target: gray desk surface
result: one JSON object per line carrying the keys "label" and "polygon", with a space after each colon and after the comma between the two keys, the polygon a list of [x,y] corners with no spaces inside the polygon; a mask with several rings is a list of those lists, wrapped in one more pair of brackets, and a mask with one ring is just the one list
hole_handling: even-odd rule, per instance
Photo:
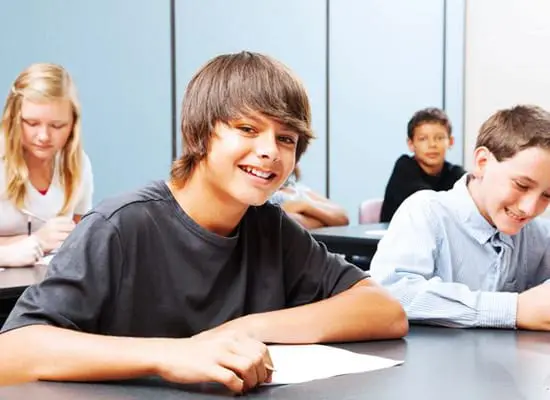
{"label": "gray desk surface", "polygon": [[[261,388],[242,398],[291,399],[336,399],[340,400],[365,399],[447,400],[494,399],[550,399],[550,333],[503,330],[463,330],[413,326],[409,335],[405,340],[347,344],[342,346],[352,350],[365,353],[405,359],[405,365],[367,373],[341,376],[302,384]],[[229,393],[217,385],[187,386],[167,385],[156,380],[121,383],[99,383],[91,384],[43,382],[0,388],[0,399],[80,400],[95,399],[111,400],[134,399],[213,399],[230,398]]]}
{"label": "gray desk surface", "polygon": [[368,270],[370,262],[376,251],[380,238],[378,235],[369,236],[367,232],[387,229],[388,224],[367,224],[365,225],[354,225],[334,227],[328,227],[311,230],[311,233],[316,240],[325,244],[329,251],[336,253],[343,254],[348,257],[355,256],[362,256],[367,262],[361,267]]}
{"label": "gray desk surface", "polygon": [[12,268],[7,268],[0,272],[0,299],[17,296],[23,292],[26,287],[39,282],[43,279],[46,271],[46,266],[33,266],[35,267]]}

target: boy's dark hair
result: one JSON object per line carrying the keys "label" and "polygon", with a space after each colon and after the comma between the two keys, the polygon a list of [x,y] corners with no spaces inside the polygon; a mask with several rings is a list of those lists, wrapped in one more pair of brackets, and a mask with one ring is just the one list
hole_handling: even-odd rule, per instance
{"label": "boy's dark hair", "polygon": [[452,126],[448,117],[446,113],[442,109],[432,107],[423,109],[416,112],[409,121],[407,127],[407,134],[409,139],[413,141],[414,134],[414,130],[419,126],[425,123],[437,123],[445,127],[447,131],[449,136],[452,134]]}
{"label": "boy's dark hair", "polygon": [[199,162],[206,157],[214,128],[217,122],[226,123],[233,119],[257,113],[280,122],[299,134],[296,150],[296,163],[305,151],[312,137],[310,105],[306,91],[300,80],[284,65],[271,57],[257,53],[243,51],[239,53],[221,55],[212,59],[195,74],[187,87],[182,105],[181,122],[182,146],[182,156],[172,164],[171,179],[182,185],[186,182]]}
{"label": "boy's dark hair", "polygon": [[483,123],[479,132],[476,143],[476,148],[481,147],[486,147],[494,156],[499,161],[513,157],[518,152],[531,147],[538,147],[550,150],[550,113],[540,107],[532,105],[518,105],[509,109],[499,110]]}

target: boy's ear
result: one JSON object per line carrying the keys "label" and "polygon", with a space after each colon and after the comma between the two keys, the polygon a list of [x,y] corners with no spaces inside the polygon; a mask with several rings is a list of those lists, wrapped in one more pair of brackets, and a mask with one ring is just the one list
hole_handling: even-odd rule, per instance
{"label": "boy's ear", "polygon": [[454,146],[455,140],[453,135],[450,135],[449,138],[449,149],[452,148],[453,144]]}
{"label": "boy's ear", "polygon": [[475,149],[474,154],[474,164],[473,173],[476,178],[482,178],[484,174],[486,166],[491,156],[491,153],[486,147],[482,146]]}
{"label": "boy's ear", "polygon": [[415,151],[414,145],[412,140],[409,138],[407,138],[407,144],[410,151],[410,152],[414,153]]}

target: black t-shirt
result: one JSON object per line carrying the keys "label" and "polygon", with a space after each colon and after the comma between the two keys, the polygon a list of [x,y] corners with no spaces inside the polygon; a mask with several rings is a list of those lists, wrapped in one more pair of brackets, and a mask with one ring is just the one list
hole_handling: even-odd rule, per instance
{"label": "black t-shirt", "polygon": [[206,230],[194,222],[180,207],[164,182],[155,182],[134,193],[106,201],[84,217],[51,261],[44,281],[27,289],[18,301],[1,332],[32,324],[47,324],[92,333],[122,336],[149,337],[188,337],[243,315],[287,308],[321,300],[343,291],[368,275],[339,256],[327,252],[325,247],[314,240],[309,233],[285,215],[278,206],[269,204],[249,208],[232,237],[223,237]]}
{"label": "black t-shirt", "polygon": [[432,190],[436,191],[449,190],[453,187],[454,183],[464,175],[465,171],[461,166],[455,165],[445,161],[441,173],[435,176],[427,174],[420,166],[414,157],[403,155],[396,161],[391,177],[386,187],[381,213],[381,222],[389,222],[403,201],[415,192],[422,190]]}

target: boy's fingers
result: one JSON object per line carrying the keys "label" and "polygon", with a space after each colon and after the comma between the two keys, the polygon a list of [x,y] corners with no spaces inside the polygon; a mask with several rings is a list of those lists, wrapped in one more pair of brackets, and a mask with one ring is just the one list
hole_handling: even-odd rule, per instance
{"label": "boy's fingers", "polygon": [[244,391],[245,387],[244,381],[234,372],[231,370],[218,365],[214,367],[211,375],[211,379],[216,382],[220,383],[224,385],[234,393],[241,393]]}
{"label": "boy's fingers", "polygon": [[223,357],[220,363],[222,366],[231,370],[239,376],[244,382],[244,390],[246,390],[256,386],[260,381],[259,371],[255,362],[245,355],[232,352],[227,352]]}

